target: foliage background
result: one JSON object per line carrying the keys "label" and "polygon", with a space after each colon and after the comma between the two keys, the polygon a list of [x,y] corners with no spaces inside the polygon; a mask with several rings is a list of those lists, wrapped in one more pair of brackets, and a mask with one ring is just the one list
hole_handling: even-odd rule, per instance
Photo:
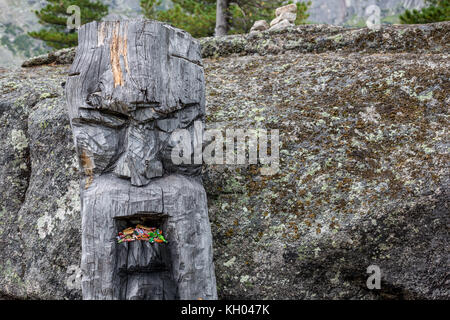
{"label": "foliage background", "polygon": [[406,24],[422,24],[435,22],[450,21],[450,0],[426,0],[427,7],[423,8],[420,10],[415,9],[411,11],[407,9],[400,17],[401,23]]}
{"label": "foliage background", "polygon": [[[173,6],[167,10],[158,10],[157,8],[161,6],[163,2],[159,0],[141,0],[142,11],[147,18],[153,19],[169,23],[176,27],[187,31],[195,37],[213,36],[214,34],[216,15],[216,0],[202,0],[198,1],[190,0],[172,0]],[[269,22],[275,17],[275,9],[285,4],[284,0],[267,1],[255,0],[237,0],[230,3],[228,17],[230,26],[229,34],[236,34],[247,33],[250,29],[255,21],[260,20],[265,20]],[[298,16],[296,24],[301,24],[305,23],[308,16],[306,12],[310,2],[298,2]]]}

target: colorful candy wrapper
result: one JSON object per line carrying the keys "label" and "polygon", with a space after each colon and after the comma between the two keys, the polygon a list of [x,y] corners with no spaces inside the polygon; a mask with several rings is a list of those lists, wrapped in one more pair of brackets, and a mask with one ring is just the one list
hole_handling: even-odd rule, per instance
{"label": "colorful candy wrapper", "polygon": [[148,227],[141,225],[137,225],[134,229],[130,227],[118,233],[117,239],[118,243],[135,241],[136,240],[140,240],[147,241],[151,243],[157,242],[158,243],[167,243],[167,240],[163,236],[161,230],[154,227]]}

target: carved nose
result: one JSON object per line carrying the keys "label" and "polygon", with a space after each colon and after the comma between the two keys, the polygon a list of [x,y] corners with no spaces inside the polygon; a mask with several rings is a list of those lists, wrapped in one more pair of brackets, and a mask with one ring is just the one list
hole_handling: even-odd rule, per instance
{"label": "carved nose", "polygon": [[131,179],[131,184],[137,186],[143,186],[148,184],[152,178],[163,176],[163,167],[162,162],[158,159],[159,147],[160,143],[154,130],[150,130],[144,126],[138,125],[132,125],[127,129],[124,141],[125,146],[125,150],[118,160],[114,169],[114,173],[121,178]]}
{"label": "carved nose", "polygon": [[119,159],[114,170],[114,173],[121,178],[123,178],[127,179],[131,178],[131,173],[128,164],[127,157],[127,153],[124,153]]}
{"label": "carved nose", "polygon": [[139,158],[134,158],[129,156],[129,154],[125,154],[120,157],[113,172],[119,177],[126,179],[131,179],[131,184],[137,186],[142,186],[148,184],[152,178],[158,177],[163,175],[163,166],[161,161],[154,159],[147,159],[143,161]]}

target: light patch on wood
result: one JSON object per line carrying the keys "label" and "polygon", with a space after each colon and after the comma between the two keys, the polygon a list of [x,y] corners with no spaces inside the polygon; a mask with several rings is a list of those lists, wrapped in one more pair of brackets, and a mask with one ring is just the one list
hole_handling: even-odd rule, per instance
{"label": "light patch on wood", "polygon": [[94,165],[92,160],[87,154],[85,150],[83,150],[81,154],[81,164],[84,170],[85,175],[87,176],[85,185],[85,189],[86,189],[91,185],[93,181],[94,173],[93,168],[94,170]]}
{"label": "light patch on wood", "polygon": [[98,32],[98,44],[96,45],[100,46],[104,45],[105,33],[105,23],[101,23],[100,26],[100,28]]}
{"label": "light patch on wood", "polygon": [[127,25],[125,25],[123,36],[119,36],[120,22],[115,22],[112,37],[110,46],[110,50],[111,64],[114,82],[114,88],[118,86],[118,85],[123,86],[124,84],[124,78],[122,70],[120,63],[120,58],[122,55],[125,66],[126,72],[129,73],[129,70],[127,56],[127,37],[126,33]]}

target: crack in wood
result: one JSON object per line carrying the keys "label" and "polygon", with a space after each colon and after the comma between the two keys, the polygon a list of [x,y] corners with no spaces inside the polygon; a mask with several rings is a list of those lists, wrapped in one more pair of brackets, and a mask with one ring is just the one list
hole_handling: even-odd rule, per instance
{"label": "crack in wood", "polygon": [[186,61],[196,65],[203,68],[203,65],[199,62],[189,59],[186,57],[173,53],[169,55],[172,57],[173,57],[185,60]]}

